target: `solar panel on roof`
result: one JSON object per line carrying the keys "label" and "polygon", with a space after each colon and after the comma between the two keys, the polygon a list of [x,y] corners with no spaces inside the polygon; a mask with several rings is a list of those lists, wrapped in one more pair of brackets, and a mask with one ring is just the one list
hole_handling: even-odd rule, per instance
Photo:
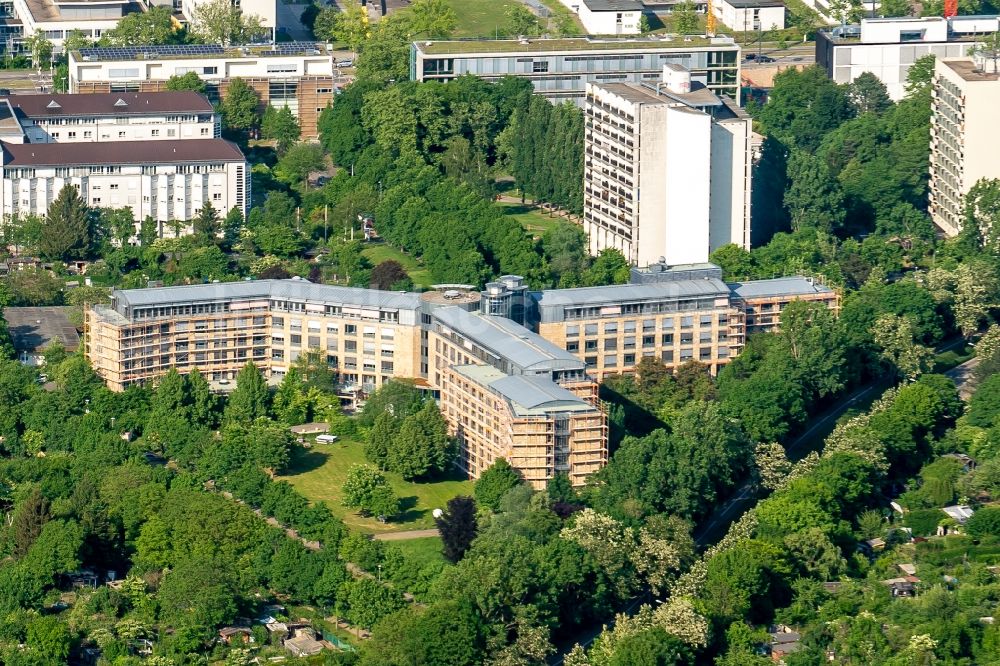
{"label": "solar panel on roof", "polygon": [[111,47],[90,47],[80,49],[81,56],[88,60],[129,60],[138,58],[151,59],[162,56],[201,56],[220,55],[225,53],[225,49],[219,45],[185,45],[158,45]]}

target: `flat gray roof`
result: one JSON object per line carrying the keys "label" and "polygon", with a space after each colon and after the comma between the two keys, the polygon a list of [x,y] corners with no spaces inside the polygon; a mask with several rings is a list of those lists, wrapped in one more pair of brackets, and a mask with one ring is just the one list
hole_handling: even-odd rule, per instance
{"label": "flat gray roof", "polygon": [[278,298],[403,310],[417,310],[420,306],[419,295],[415,293],[387,291],[331,285],[315,284],[305,280],[261,280],[114,291],[113,297],[120,306],[143,307],[224,300],[263,298],[273,299]]}
{"label": "flat gray roof", "polygon": [[480,55],[502,55],[508,53],[537,53],[544,54],[563,53],[572,54],[576,52],[603,53],[619,51],[628,51],[656,53],[667,52],[683,52],[695,48],[711,47],[728,50],[739,50],[739,46],[733,39],[721,35],[716,37],[685,36],[668,39],[659,35],[616,38],[591,37],[515,40],[470,39],[466,40],[430,40],[413,42],[412,47],[417,51],[427,55],[455,55],[461,57]]}
{"label": "flat gray roof", "polygon": [[75,308],[69,306],[51,306],[49,307],[8,307],[3,310],[3,318],[6,319],[15,350],[32,352],[46,347],[55,340],[59,340],[68,351],[73,352],[79,347],[80,336],[75,325],[70,322],[69,315]]}
{"label": "flat gray roof", "polygon": [[541,307],[554,306],[579,306],[654,300],[728,296],[731,289],[723,282],[715,277],[706,279],[669,281],[640,284],[628,284],[607,286],[545,290],[539,293],[538,303]]}
{"label": "flat gray roof", "polygon": [[772,279],[751,281],[739,283],[730,283],[729,286],[735,295],[744,298],[757,298],[783,296],[793,296],[826,293],[834,293],[831,289],[810,279],[803,276],[790,276]]}
{"label": "flat gray roof", "polygon": [[492,390],[504,398],[516,416],[539,416],[555,412],[586,412],[596,410],[594,406],[547,378],[538,376],[508,375],[491,366],[479,365],[452,366],[455,371],[473,381]]}
{"label": "flat gray roof", "polygon": [[433,316],[444,326],[524,370],[540,371],[581,369],[585,367],[584,363],[570,353],[513,321],[502,317],[488,316],[471,313],[458,307],[447,307],[434,310]]}
{"label": "flat gray roof", "polygon": [[589,10],[594,11],[642,11],[642,4],[635,0],[582,0]]}
{"label": "flat gray roof", "polygon": [[675,104],[679,103],[700,109],[712,106],[722,106],[723,102],[717,95],[703,84],[696,81],[691,81],[691,91],[687,93],[676,93],[669,90],[665,85],[661,85],[658,91],[654,84],[621,82],[615,83],[592,83],[596,87],[600,87],[631,102],[639,104]]}

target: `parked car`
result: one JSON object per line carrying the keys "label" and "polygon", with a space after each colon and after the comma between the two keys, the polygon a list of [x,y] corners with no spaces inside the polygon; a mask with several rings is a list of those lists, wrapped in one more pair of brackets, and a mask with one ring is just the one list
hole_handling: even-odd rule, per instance
{"label": "parked car", "polygon": [[354,63],[352,59],[345,59],[343,60],[337,61],[336,66],[343,68],[352,67]]}
{"label": "parked car", "polygon": [[774,58],[764,55],[756,57],[756,61],[760,63],[773,63],[777,61]]}
{"label": "parked car", "polygon": [[753,53],[747,53],[745,56],[745,60],[750,61],[754,60],[757,58],[757,54]]}

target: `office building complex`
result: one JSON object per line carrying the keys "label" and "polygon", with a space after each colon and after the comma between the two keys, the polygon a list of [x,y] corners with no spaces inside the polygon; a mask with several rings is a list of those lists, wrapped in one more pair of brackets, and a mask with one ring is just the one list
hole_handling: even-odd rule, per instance
{"label": "office building complex", "polygon": [[916,60],[927,55],[934,55],[938,59],[963,57],[987,35],[1000,29],[998,16],[954,16],[949,18],[937,17],[878,18],[862,20],[861,25],[840,26],[816,31],[816,61],[836,83],[849,83],[865,72],[871,72],[886,85],[890,97],[896,101],[903,99],[909,69]]}
{"label": "office building complex", "polygon": [[964,214],[964,197],[980,179],[1000,178],[998,118],[1000,113],[1000,77],[991,66],[966,59],[936,60],[933,83],[929,196],[929,211],[936,226],[947,235],[954,236],[961,230]]}
{"label": "office building complex", "polygon": [[633,265],[646,265],[660,261],[670,264],[706,262],[711,251],[728,243],[750,248],[751,120],[733,101],[717,96],[701,84],[692,81],[687,71],[678,66],[664,65],[663,83],[622,83],[588,84],[585,111],[584,229],[589,237],[591,254],[607,248],[619,249]]}
{"label": "office building complex", "polygon": [[167,45],[117,48],[86,48],[69,55],[69,88],[72,93],[151,92],[164,90],[168,79],[172,76],[194,72],[206,82],[206,94],[213,103],[224,97],[230,81],[239,77],[255,89],[260,99],[260,112],[269,105],[276,108],[289,107],[299,120],[303,138],[315,138],[318,134],[317,123],[319,115],[332,101],[334,96],[334,69],[332,52],[324,43],[292,42],[272,45],[254,45],[225,47],[217,45]]}
{"label": "office building complex", "polygon": [[[538,489],[557,472],[566,472],[577,485],[607,462],[607,423],[598,401],[596,380],[612,374],[632,372],[643,357],[654,357],[673,370],[691,360],[703,362],[713,374],[744,347],[749,320],[764,331],[778,325],[783,305],[803,297],[837,308],[837,294],[803,277],[725,285],[718,265],[701,264],[688,266],[657,265],[633,270],[631,285],[529,292],[519,276],[504,276],[480,294],[469,286],[451,285],[420,294],[312,284],[302,280],[268,280],[115,291],[109,305],[90,305],[85,312],[85,354],[111,389],[120,391],[131,385],[151,382],[173,367],[184,374],[197,368],[218,389],[232,381],[247,362],[253,361],[274,384],[305,354],[335,370],[344,386],[370,392],[392,378],[410,378],[439,397],[441,409],[461,447],[461,466],[474,478],[501,456],[508,459]],[[524,318],[524,326],[509,316]]]}
{"label": "office building complex", "polygon": [[174,366],[182,373],[197,368],[213,382],[232,379],[243,365],[252,360],[273,381],[279,380],[302,353],[313,352],[339,372],[342,381],[372,390],[392,377],[422,378],[422,384],[441,394],[442,411],[462,446],[462,465],[474,477],[500,456],[508,458],[538,488],[557,472],[566,471],[577,484],[607,461],[607,433],[604,415],[596,405],[596,386],[578,359],[509,319],[478,315],[479,296],[452,290],[424,295],[319,285],[297,279],[116,291],[109,306],[90,306],[85,315],[86,356],[113,390],[153,380]]}
{"label": "office building complex", "polygon": [[640,27],[643,5],[636,0],[559,0],[566,6],[577,14],[587,33],[594,35],[637,35],[641,32]]}
{"label": "office building complex", "polygon": [[411,47],[410,79],[447,81],[468,73],[489,80],[496,80],[509,75],[527,78],[532,82],[536,93],[556,102],[570,100],[583,106],[587,83],[639,83],[660,80],[664,64],[677,64],[691,72],[692,81],[703,84],[713,92],[739,100],[740,46],[731,38],[676,37],[672,38],[651,37],[627,39],[569,38],[559,39],[438,41],[414,42]]}
{"label": "office building complex", "polygon": [[250,170],[245,158],[236,145],[222,139],[209,138],[178,141],[136,141],[48,143],[39,144],[3,142],[0,181],[4,217],[28,214],[45,215],[49,206],[65,185],[75,186],[87,205],[95,207],[130,207],[136,220],[142,220],[149,216],[158,222],[160,236],[190,233],[189,225],[170,223],[192,220],[207,201],[219,212],[237,208],[246,215],[250,204]]}
{"label": "office building complex", "polygon": [[0,99],[0,139],[6,142],[39,144],[50,143],[141,141],[220,138],[221,134],[220,118],[209,101],[198,93],[187,92],[78,94],[24,94]]}

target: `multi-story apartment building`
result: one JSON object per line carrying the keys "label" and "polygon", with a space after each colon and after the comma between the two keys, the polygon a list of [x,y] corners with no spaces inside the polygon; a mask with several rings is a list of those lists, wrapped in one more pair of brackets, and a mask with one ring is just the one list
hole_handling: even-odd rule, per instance
{"label": "multi-story apartment building", "polygon": [[349,383],[361,384],[369,392],[392,377],[420,378],[421,384],[440,394],[443,413],[462,446],[462,466],[474,477],[499,457],[506,457],[538,488],[557,472],[566,471],[577,484],[608,460],[606,420],[597,403],[597,387],[577,358],[509,319],[476,314],[479,296],[452,290],[423,295],[311,284],[300,280],[281,280],[115,291],[110,306],[92,305],[85,314],[85,353],[112,390],[151,381],[173,367],[184,373],[196,368],[215,383],[231,381],[246,362],[253,361],[273,381],[278,381],[302,353],[317,353]]}
{"label": "multi-story apartment building", "polygon": [[475,478],[499,457],[505,457],[537,488],[558,472],[567,472],[574,483],[582,484],[587,476],[606,464],[608,455],[606,418],[597,406],[597,384],[587,375],[584,363],[570,353],[509,319],[473,313],[455,305],[433,310],[429,339],[429,383],[440,390],[442,409],[461,445],[463,468]]}
{"label": "multi-story apartment building", "polygon": [[964,213],[964,197],[980,179],[1000,178],[1000,134],[997,123],[1000,112],[1000,76],[992,66],[966,59],[936,60],[933,84],[929,197],[929,211],[936,226],[949,236],[957,235],[962,228]]}
{"label": "multi-story apartment building", "polygon": [[741,351],[745,341],[744,314],[731,303],[729,287],[719,279],[720,270],[710,277],[701,275],[637,284],[542,291],[537,298],[539,335],[583,359],[589,373],[600,379],[613,374],[632,372],[643,357],[655,357],[672,370],[692,360],[705,364],[713,374]]}
{"label": "multi-story apartment building", "polygon": [[637,35],[641,33],[640,22],[643,11],[643,4],[635,0],[560,0],[564,5],[577,14],[586,32],[592,35]]}
{"label": "multi-story apartment building", "polygon": [[818,302],[835,311],[839,311],[839,299],[836,292],[812,278],[800,276],[790,276],[781,278],[734,283],[730,284],[733,305],[744,314],[747,335],[763,332],[773,332],[779,328],[781,313],[790,302],[797,301]]}
{"label": "multi-story apartment building", "polygon": [[64,186],[73,185],[88,205],[96,207],[130,207],[137,221],[150,217],[159,222],[161,237],[190,232],[186,225],[170,223],[192,220],[207,201],[218,211],[228,211],[234,207],[247,214],[250,203],[250,169],[243,154],[235,144],[222,139],[209,138],[178,141],[136,141],[48,143],[39,144],[3,142],[0,163],[3,215],[12,217],[24,214],[45,215],[49,206]]}
{"label": "multi-story apartment building", "polygon": [[711,251],[731,242],[749,249],[752,152],[750,119],[731,99],[719,97],[699,83],[692,81],[688,72],[677,65],[664,65],[662,83],[587,83],[585,116],[584,225],[593,255],[606,248],[619,249],[633,265],[644,265],[665,261],[668,265],[706,262]]}
{"label": "multi-story apartment building", "polygon": [[72,93],[151,92],[164,90],[168,79],[172,76],[194,72],[206,82],[206,95],[215,103],[224,97],[230,81],[238,77],[252,86],[259,96],[261,113],[268,105],[278,108],[287,106],[298,118],[304,139],[318,136],[317,122],[320,114],[334,99],[334,73],[333,52],[323,43],[293,42],[278,44],[223,47],[218,45],[169,45],[114,48],[86,48],[69,54],[69,88]]}
{"label": "multi-story apartment building", "polygon": [[980,44],[984,35],[993,33],[1000,29],[1000,19],[996,16],[955,16],[950,18],[936,17],[915,17],[862,19],[861,25],[847,25],[819,30],[816,34],[816,61],[836,83],[848,84],[865,72],[871,72],[885,84],[890,97],[896,101],[903,99],[909,69],[918,58],[933,54],[937,59],[965,57],[970,49]]}
{"label": "multi-story apartment building", "polygon": [[330,366],[337,369],[345,383],[361,384],[371,391],[393,376],[421,377],[419,330],[421,303],[419,295],[313,284],[303,280],[255,281],[165,288],[114,291],[110,306],[97,305],[88,309],[85,322],[88,356],[113,391],[151,381],[173,366],[183,373],[197,368],[211,381],[231,380],[245,363],[251,360],[277,382],[305,351],[320,352]]}
{"label": "multi-story apartment building", "polygon": [[0,98],[0,117],[11,118],[16,122],[0,128],[0,138],[6,142],[41,144],[48,143],[142,141],[220,138],[221,134],[220,118],[207,98],[197,93],[184,92],[77,94],[27,94]]}
{"label": "multi-story apartment building", "polygon": [[570,100],[582,107],[588,83],[639,83],[660,80],[664,64],[677,64],[691,72],[692,79],[719,95],[727,95],[738,102],[740,93],[740,46],[730,37],[655,37],[630,38],[585,38],[493,40],[431,41],[414,42],[411,46],[410,79],[448,81],[468,73],[489,80],[497,80],[505,76],[517,76],[531,80],[536,93],[556,102]]}

